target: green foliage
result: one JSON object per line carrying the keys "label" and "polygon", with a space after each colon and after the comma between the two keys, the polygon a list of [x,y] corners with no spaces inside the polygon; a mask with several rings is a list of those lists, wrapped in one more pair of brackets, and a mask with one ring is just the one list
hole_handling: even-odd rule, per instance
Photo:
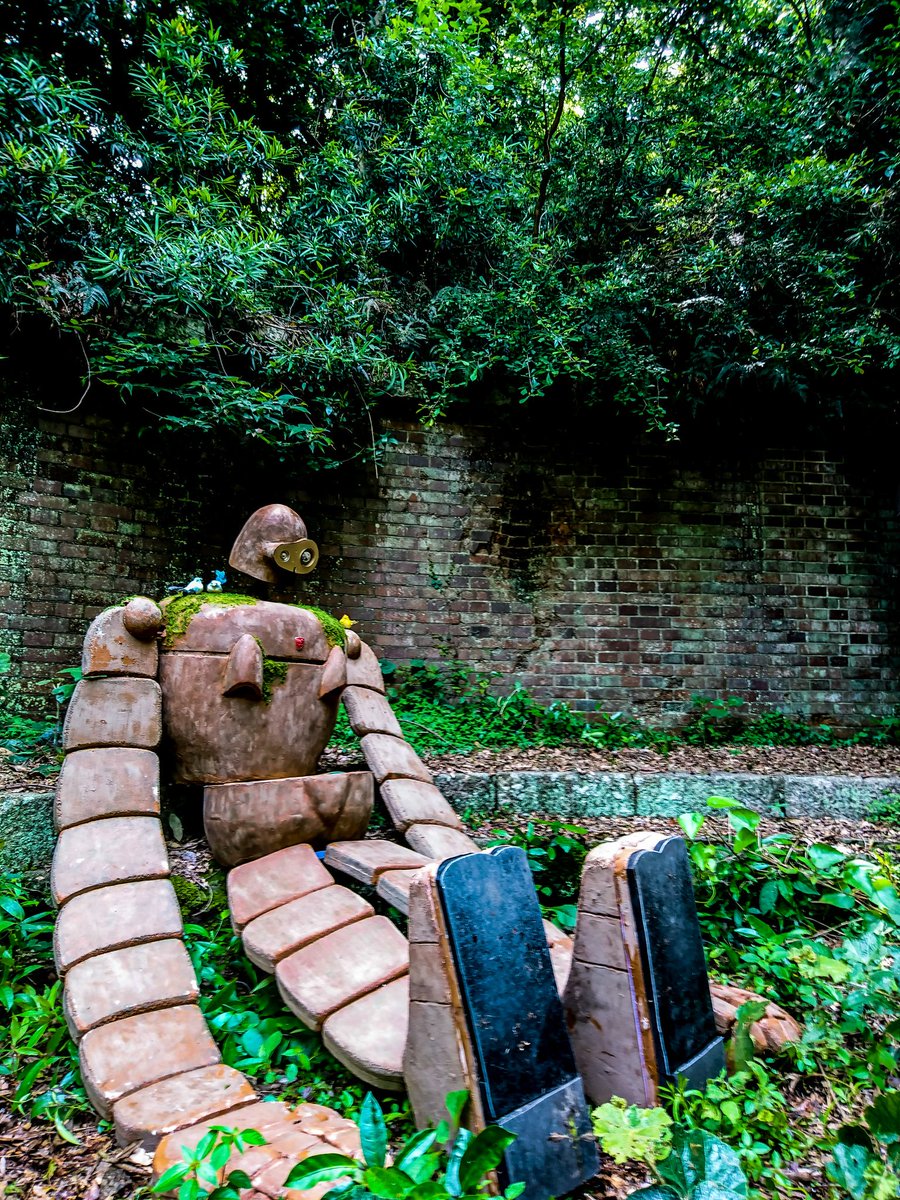
{"label": "green foliage", "polygon": [[[429,664],[417,659],[400,668],[385,659],[381,664],[386,683],[388,697],[409,741],[417,750],[425,752],[466,752],[479,747],[526,747],[534,745],[555,746],[578,741],[587,726],[585,720],[559,702],[544,706],[531,698],[525,689],[517,685],[505,696],[497,697],[491,691],[500,673],[482,673],[471,671],[456,663]],[[357,742],[343,714],[335,728],[334,743],[350,747]]]}
{"label": "green foliage", "polygon": [[[63,708],[68,702],[81,675],[81,667],[59,669],[55,678],[39,681],[35,687],[48,690],[39,693],[42,707],[47,708],[48,699],[53,701],[53,711],[43,716],[30,716],[20,712],[18,707],[19,697],[10,698],[5,693],[0,682],[0,749],[7,751],[13,763],[31,763],[38,772],[45,775],[55,774],[59,768]],[[0,677],[9,673],[11,666],[9,654],[1,654],[0,659]]]}
{"label": "green foliage", "polygon": [[672,1141],[672,1118],[661,1108],[644,1109],[634,1105],[629,1105],[619,1097],[614,1097],[612,1101],[595,1108],[591,1113],[593,1131],[603,1151],[608,1154],[619,1164],[634,1160],[650,1163],[658,1162],[670,1153]]}
{"label": "green foliage", "polygon": [[18,1116],[52,1121],[59,1135],[68,1142],[76,1140],[66,1123],[75,1115],[89,1110],[78,1072],[77,1054],[61,1010],[61,982],[55,978],[52,955],[53,914],[44,908],[45,898],[35,893],[20,875],[0,875],[0,1074],[13,1081],[9,1108]]}
{"label": "green foliage", "polygon": [[655,1185],[631,1193],[649,1200],[747,1200],[747,1183],[738,1155],[725,1143],[705,1130],[678,1125],[662,1108],[642,1109],[615,1096],[612,1101],[597,1108],[591,1113],[594,1131],[603,1150],[618,1162],[637,1161],[646,1165],[656,1179]]}
{"label": "green foliage", "polygon": [[739,1157],[731,1147],[704,1130],[687,1130],[676,1124],[672,1131],[672,1148],[670,1154],[653,1168],[659,1183],[631,1194],[648,1200],[745,1200],[748,1194],[747,1183]]}
{"label": "green foliage", "polygon": [[[208,896],[201,900],[203,923],[186,915],[185,939],[201,988],[200,1005],[222,1054],[223,1061],[255,1079],[265,1090],[294,1101],[305,1100],[328,1105],[348,1115],[357,1110],[363,1094],[357,1080],[327,1053],[318,1035],[302,1027],[284,1006],[273,977],[260,972],[243,956],[239,938],[232,930],[226,912],[216,906],[219,889],[213,885],[212,909]],[[406,1101],[391,1101],[389,1120],[403,1122],[406,1118]]]}
{"label": "green foliage", "polygon": [[287,453],[300,447],[312,467],[379,450],[368,415],[388,398],[412,398],[430,422],[464,397],[530,402],[569,393],[583,406],[605,403],[632,410],[665,434],[700,401],[756,414],[764,396],[816,418],[894,404],[891,375],[899,360],[895,280],[884,268],[884,248],[896,238],[897,137],[896,4],[783,6],[760,0],[715,8],[650,2],[633,7],[431,1],[266,7],[260,12],[198,0],[177,12],[155,0],[61,6],[38,0],[10,17],[0,74],[0,201],[4,271],[0,299],[11,315],[8,352],[21,363],[58,332],[73,369],[173,428],[224,429]]}
{"label": "green foliage", "polygon": [[890,1091],[879,1096],[862,1114],[862,1124],[845,1125],[839,1131],[832,1162],[827,1167],[828,1177],[841,1186],[852,1200],[893,1200],[900,1195],[900,1091]]}
{"label": "green foliage", "polygon": [[[331,1199],[377,1197],[386,1200],[465,1200],[484,1195],[490,1174],[500,1163],[515,1136],[496,1126],[489,1126],[475,1136],[466,1128],[459,1128],[447,1152],[439,1148],[450,1137],[450,1128],[445,1122],[436,1130],[427,1130],[414,1134],[395,1155],[393,1165],[386,1166],[387,1134],[380,1106],[370,1092],[363,1102],[358,1121],[364,1162],[339,1154],[317,1156],[302,1161],[292,1169],[284,1186],[305,1189],[327,1182],[345,1181],[328,1193]],[[466,1093],[451,1093],[447,1100],[451,1115],[458,1119],[467,1099]],[[525,1189],[525,1183],[514,1183],[502,1193],[504,1200],[515,1200]]]}
{"label": "green foliage", "polygon": [[529,821],[524,829],[498,830],[488,846],[510,845],[517,846],[525,851],[544,915],[571,933],[575,926],[577,897],[582,867],[589,848],[588,831],[580,826],[558,822],[536,823]]}
{"label": "green foliage", "polygon": [[[826,1080],[830,1099],[820,1120],[826,1123],[829,1105],[855,1110],[875,1092],[890,1097],[900,1066],[900,1029],[895,1018],[900,1005],[900,902],[896,858],[876,851],[865,859],[834,845],[805,843],[786,833],[762,836],[759,815],[719,796],[708,801],[713,810],[727,817],[728,839],[698,840],[707,816],[693,813],[679,819],[688,838],[700,921],[712,971],[779,1003],[804,1020],[802,1041],[792,1049],[800,1088],[815,1089],[817,1080]],[[824,1125],[796,1119],[776,1069],[752,1053],[748,1038],[738,1047],[741,1070],[727,1079],[714,1081],[703,1093],[675,1089],[670,1101],[675,1119],[721,1136],[737,1149],[748,1177],[766,1195],[774,1191],[794,1194],[787,1164],[801,1161],[816,1147],[831,1140]],[[744,1023],[759,1014],[743,1010]],[[836,1162],[848,1156],[836,1150]],[[846,1163],[860,1158],[855,1150]]]}
{"label": "green foliage", "polygon": [[243,1152],[251,1147],[265,1145],[266,1139],[256,1130],[213,1125],[192,1151],[184,1149],[182,1161],[175,1164],[164,1172],[150,1189],[152,1193],[176,1194],[177,1200],[240,1200],[242,1191],[253,1186],[247,1173],[239,1169],[232,1170],[223,1178],[224,1169],[232,1155]]}

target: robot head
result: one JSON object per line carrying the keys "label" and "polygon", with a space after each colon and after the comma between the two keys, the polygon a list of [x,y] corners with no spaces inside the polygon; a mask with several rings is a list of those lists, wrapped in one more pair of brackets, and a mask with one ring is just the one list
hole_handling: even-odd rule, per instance
{"label": "robot head", "polygon": [[276,583],[279,577],[276,567],[284,571],[301,575],[311,572],[318,562],[319,552],[315,543],[308,539],[306,526],[298,514],[285,505],[273,504],[259,509],[248,519],[232,547],[228,562],[234,569],[266,583]]}

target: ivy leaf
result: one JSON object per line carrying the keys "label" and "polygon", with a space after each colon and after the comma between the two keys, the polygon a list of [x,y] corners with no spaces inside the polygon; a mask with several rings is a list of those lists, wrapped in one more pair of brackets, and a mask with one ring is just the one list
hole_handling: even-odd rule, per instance
{"label": "ivy leaf", "polygon": [[869,1195],[866,1173],[871,1164],[878,1161],[865,1147],[856,1145],[848,1146],[839,1143],[834,1148],[832,1162],[827,1164],[826,1171],[829,1178],[843,1187],[853,1200],[866,1200]]}
{"label": "ivy leaf", "polygon": [[877,1097],[875,1101],[865,1110],[864,1117],[871,1132],[885,1145],[900,1141],[900,1091],[888,1091]]}

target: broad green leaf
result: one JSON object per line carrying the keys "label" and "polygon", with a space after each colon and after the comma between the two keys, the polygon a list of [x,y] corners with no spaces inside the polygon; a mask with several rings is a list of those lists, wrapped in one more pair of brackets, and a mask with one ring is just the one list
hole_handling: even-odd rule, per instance
{"label": "broad green leaf", "polygon": [[413,1190],[416,1183],[396,1167],[389,1168],[373,1166],[365,1170],[362,1181],[364,1185],[372,1195],[389,1200],[399,1200]]}
{"label": "broad green leaf", "polygon": [[286,1187],[308,1188],[318,1183],[334,1180],[346,1175],[355,1177],[359,1174],[360,1165],[356,1160],[340,1154],[326,1154],[313,1156],[301,1161],[293,1167],[285,1182]]}
{"label": "broad green leaf", "polygon": [[484,1181],[487,1174],[495,1169],[502,1160],[505,1150],[515,1139],[515,1135],[496,1125],[489,1125],[468,1143],[460,1162],[459,1173],[460,1186],[464,1192],[475,1191]]}
{"label": "broad green leaf", "polygon": [[362,1150],[367,1167],[383,1167],[385,1163],[388,1135],[381,1108],[370,1091],[365,1097],[361,1109],[358,1123]]}
{"label": "broad green leaf", "polygon": [[396,1166],[402,1170],[408,1170],[409,1166],[419,1158],[429,1153],[437,1138],[437,1131],[427,1129],[418,1132],[406,1142],[400,1154],[396,1160]]}
{"label": "broad green leaf", "polygon": [[835,848],[824,844],[812,844],[806,851],[806,855],[817,870],[827,870],[837,865],[845,860],[846,855]]}
{"label": "broad green leaf", "polygon": [[18,920],[23,920],[25,917],[25,912],[22,906],[14,897],[6,895],[0,895],[0,908],[10,916]]}
{"label": "broad green leaf", "polygon": [[865,1147],[858,1145],[846,1146],[839,1143],[833,1148],[833,1161],[827,1164],[826,1171],[829,1178],[843,1187],[853,1200],[870,1200],[866,1175],[868,1169],[872,1163],[877,1161]]}
{"label": "broad green leaf", "polygon": [[753,829],[746,826],[742,826],[736,831],[733,843],[733,848],[736,853],[740,853],[757,843],[757,836]]}
{"label": "broad green leaf", "polygon": [[183,1181],[189,1172],[190,1168],[187,1162],[183,1161],[175,1164],[166,1170],[152,1186],[151,1191],[156,1192],[167,1192]]}
{"label": "broad green leaf", "polygon": [[864,1117],[870,1130],[882,1143],[887,1144],[900,1141],[900,1091],[886,1091],[877,1097],[871,1105],[864,1111]]}
{"label": "broad green leaf", "polygon": [[605,1153],[610,1154],[618,1165],[630,1161],[653,1163],[666,1157],[670,1149],[672,1118],[662,1108],[641,1108],[635,1105],[628,1106],[621,1098],[616,1097],[610,1102],[593,1109],[591,1114],[594,1133]]}
{"label": "broad green leaf", "polygon": [[678,816],[677,819],[679,825],[687,837],[692,840],[695,839],[706,819],[706,814],[696,813],[686,813]]}
{"label": "broad green leaf", "polygon": [[431,1179],[435,1172],[441,1166],[442,1156],[440,1152],[423,1155],[412,1161],[405,1169],[410,1178],[418,1185]]}

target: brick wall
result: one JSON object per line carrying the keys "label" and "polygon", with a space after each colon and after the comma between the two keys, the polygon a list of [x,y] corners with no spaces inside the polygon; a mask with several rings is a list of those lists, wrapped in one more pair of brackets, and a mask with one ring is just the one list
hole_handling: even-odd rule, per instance
{"label": "brick wall", "polygon": [[514,677],[540,698],[669,720],[686,711],[693,692],[738,694],[759,710],[770,707],[845,723],[894,709],[900,675],[900,615],[896,604],[900,552],[894,478],[863,461],[827,450],[749,449],[725,461],[716,443],[663,448],[598,431],[547,430],[499,420],[490,428],[444,426],[430,432],[398,419],[388,431],[396,438],[378,472],[360,463],[321,475],[180,435],[138,437],[108,416],[40,419],[23,405],[4,412],[0,464],[0,646],[9,650],[27,682],[76,660],[85,623],[109,599],[136,591],[159,592],[164,584],[224,565],[231,540],[251,509],[275,499],[297,506],[324,555],[317,572],[299,585],[301,597],[358,620],[361,634],[392,660],[449,656]]}

